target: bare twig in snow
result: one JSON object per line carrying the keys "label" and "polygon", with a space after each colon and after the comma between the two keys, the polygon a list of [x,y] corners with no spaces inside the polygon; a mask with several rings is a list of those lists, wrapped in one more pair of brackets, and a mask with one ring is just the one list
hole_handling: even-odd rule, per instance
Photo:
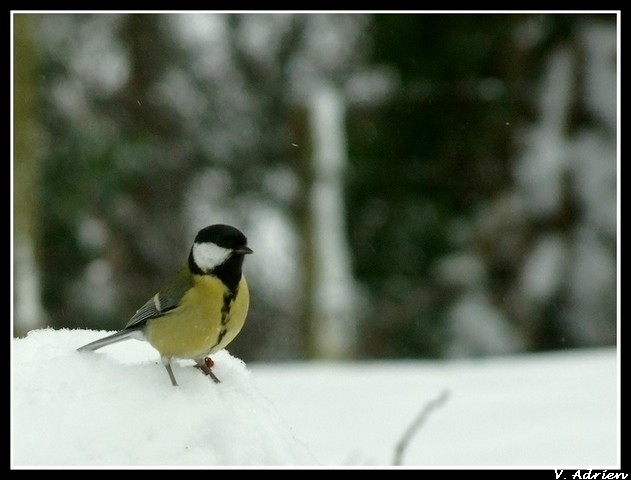
{"label": "bare twig in snow", "polygon": [[403,455],[409,444],[412,438],[425,421],[431,412],[445,403],[450,392],[445,388],[439,396],[425,404],[417,416],[405,432],[396,446],[393,464],[395,466],[401,465]]}

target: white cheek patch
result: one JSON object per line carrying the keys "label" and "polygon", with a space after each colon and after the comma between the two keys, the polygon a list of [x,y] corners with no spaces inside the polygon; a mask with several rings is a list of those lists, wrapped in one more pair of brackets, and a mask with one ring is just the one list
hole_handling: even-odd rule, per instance
{"label": "white cheek patch", "polygon": [[231,254],[231,250],[226,248],[220,247],[213,243],[205,243],[199,244],[195,243],[193,247],[193,257],[195,262],[200,269],[204,271],[208,271],[225,262]]}

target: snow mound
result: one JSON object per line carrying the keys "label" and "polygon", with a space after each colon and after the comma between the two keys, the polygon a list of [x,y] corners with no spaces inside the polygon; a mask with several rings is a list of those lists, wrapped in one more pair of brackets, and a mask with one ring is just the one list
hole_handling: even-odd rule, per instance
{"label": "snow mound", "polygon": [[297,440],[269,400],[260,393],[244,363],[224,350],[213,355],[214,371],[223,383],[215,384],[185,360],[172,366],[180,387],[173,387],[156,351],[144,342],[133,340],[106,347],[96,352],[76,352],[77,348],[109,333],[80,330],[47,330],[31,331],[26,338],[12,340],[12,464],[19,466],[182,466],[313,465],[317,463],[306,447]]}

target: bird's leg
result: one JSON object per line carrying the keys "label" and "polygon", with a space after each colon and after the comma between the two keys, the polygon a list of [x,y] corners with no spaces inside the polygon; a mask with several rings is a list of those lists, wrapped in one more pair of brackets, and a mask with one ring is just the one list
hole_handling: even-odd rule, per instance
{"label": "bird's leg", "polygon": [[221,383],[220,381],[212,371],[211,368],[215,364],[210,357],[206,356],[206,357],[200,359],[196,359],[196,363],[195,367],[202,371],[205,375],[210,376],[215,383]]}
{"label": "bird's leg", "polygon": [[168,373],[173,386],[178,386],[170,364],[170,358],[166,357],[162,357],[162,361]]}

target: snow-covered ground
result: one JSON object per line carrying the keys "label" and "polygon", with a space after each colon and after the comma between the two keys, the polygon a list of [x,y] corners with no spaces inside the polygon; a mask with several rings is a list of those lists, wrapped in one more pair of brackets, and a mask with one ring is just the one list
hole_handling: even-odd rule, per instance
{"label": "snow-covered ground", "polygon": [[40,330],[12,342],[11,464],[15,468],[42,466],[109,467],[146,466],[235,466],[364,467],[392,465],[396,443],[427,404],[446,392],[446,401],[432,411],[410,441],[402,456],[403,466],[430,467],[620,468],[618,356],[614,348],[472,360],[338,363],[245,364],[224,351],[214,355],[215,371],[223,383],[216,385],[185,361],[173,367],[180,386],[174,389],[154,350],[147,344],[132,340],[91,353],[77,353],[76,348],[105,334],[86,330]]}

